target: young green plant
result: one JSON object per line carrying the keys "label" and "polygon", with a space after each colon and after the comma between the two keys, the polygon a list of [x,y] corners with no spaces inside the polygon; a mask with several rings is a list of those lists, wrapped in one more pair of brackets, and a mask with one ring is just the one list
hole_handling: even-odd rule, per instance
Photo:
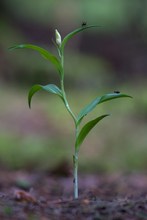
{"label": "young green plant", "polygon": [[35,45],[29,44],[24,44],[16,45],[10,48],[11,49],[21,49],[26,48],[34,50],[44,57],[46,59],[51,62],[57,71],[59,76],[60,82],[60,87],[54,84],[43,85],[39,85],[39,84],[33,86],[30,90],[28,96],[28,102],[30,109],[31,107],[31,102],[33,95],[37,92],[41,90],[44,90],[50,93],[56,94],[63,102],[66,108],[74,122],[75,130],[75,142],[74,146],[73,165],[73,174],[74,194],[74,198],[78,198],[78,162],[79,150],[84,140],[93,127],[97,124],[103,119],[109,115],[107,114],[106,114],[99,116],[92,120],[91,120],[87,123],[81,128],[81,123],[85,116],[91,112],[96,106],[104,102],[109,101],[113,99],[125,97],[131,97],[131,96],[117,92],[115,92],[101,96],[97,97],[85,107],[80,111],[78,115],[75,115],[72,110],[68,102],[66,95],[64,84],[64,79],[65,75],[64,70],[64,51],[66,43],[74,36],[80,32],[81,32],[88,29],[96,27],[100,27],[98,26],[92,25],[88,26],[86,23],[79,28],[66,35],[62,40],[60,33],[56,30],[55,31],[55,42],[54,42],[58,52],[58,56],[56,56],[47,50]]}

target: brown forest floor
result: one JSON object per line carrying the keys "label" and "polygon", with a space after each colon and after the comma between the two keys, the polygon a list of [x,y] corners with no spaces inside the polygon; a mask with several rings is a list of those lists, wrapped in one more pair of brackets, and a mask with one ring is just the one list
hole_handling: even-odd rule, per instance
{"label": "brown forest floor", "polygon": [[56,220],[60,219],[67,220],[81,219],[86,220],[142,220],[147,219],[147,175],[143,174],[129,174],[123,175],[119,174],[105,175],[80,175],[79,182],[79,191],[80,195],[78,200],[73,200],[72,177],[67,171],[62,173],[55,169],[51,172],[44,173],[20,171],[0,171],[0,220],[6,219],[19,220]]}

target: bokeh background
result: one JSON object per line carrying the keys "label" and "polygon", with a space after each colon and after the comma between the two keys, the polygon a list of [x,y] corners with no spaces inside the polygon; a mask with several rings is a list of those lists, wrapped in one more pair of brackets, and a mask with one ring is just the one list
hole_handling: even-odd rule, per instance
{"label": "bokeh background", "polygon": [[91,132],[82,146],[80,153],[80,168],[81,172],[112,172],[121,171],[125,172],[146,171],[147,167],[147,50],[147,0],[74,0],[12,0],[1,0],[0,3],[0,164],[1,168],[16,169],[28,169],[47,170],[51,169],[59,163],[65,161],[72,165],[72,156],[74,148],[74,126],[72,121],[61,102],[56,96],[42,92],[36,94],[33,99],[31,111],[28,107],[27,102],[27,96],[29,88],[36,83],[44,84],[52,83],[59,84],[58,76],[51,64],[46,61],[36,53],[30,50],[17,50],[12,52],[8,51],[9,46],[22,43],[31,43],[39,45],[56,53],[52,40],[54,39],[54,31],[56,27],[63,37],[68,33],[76,28],[80,27],[83,21],[87,21],[87,24],[93,24],[100,25],[100,28],[92,29],[79,34],[67,44],[65,53],[66,89],[70,103],[75,113],[97,96],[117,90],[132,95],[134,99],[121,99],[100,105],[86,119],[93,119],[96,115],[111,113],[111,117],[107,118],[103,121]]}

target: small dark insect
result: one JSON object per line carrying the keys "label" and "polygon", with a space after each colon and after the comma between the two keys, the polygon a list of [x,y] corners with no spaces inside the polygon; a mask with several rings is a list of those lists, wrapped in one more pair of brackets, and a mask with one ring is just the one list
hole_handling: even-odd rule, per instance
{"label": "small dark insect", "polygon": [[113,92],[119,94],[121,92],[119,91],[115,91]]}
{"label": "small dark insect", "polygon": [[82,27],[87,25],[87,22],[85,21],[82,22]]}

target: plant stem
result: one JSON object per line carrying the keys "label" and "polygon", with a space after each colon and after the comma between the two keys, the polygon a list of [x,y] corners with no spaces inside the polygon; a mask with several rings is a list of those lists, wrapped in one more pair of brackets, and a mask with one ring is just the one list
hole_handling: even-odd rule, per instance
{"label": "plant stem", "polygon": [[[73,171],[74,169],[73,174],[74,179],[73,177],[74,191],[74,198],[77,199],[78,197],[78,155],[79,151],[78,151],[76,146],[76,142],[75,143],[75,153],[73,157]],[[76,125],[76,141],[77,139],[79,132],[79,125]]]}
{"label": "plant stem", "polygon": [[[79,126],[77,124],[77,119],[73,112],[72,111],[69,105],[67,100],[65,91],[64,86],[64,56],[63,52],[61,53],[59,55],[61,59],[62,70],[62,74],[61,74],[62,76],[60,81],[61,85],[61,89],[65,105],[67,110],[70,114],[74,121],[76,130],[76,140],[79,132]],[[74,198],[77,199],[78,197],[78,152],[75,146],[75,154],[73,156],[73,176],[74,192]]]}
{"label": "plant stem", "polygon": [[74,187],[74,198],[77,199],[78,197],[78,154],[75,150],[75,154],[73,155],[73,159],[74,173],[73,172],[74,177],[73,181]]}
{"label": "plant stem", "polygon": [[69,112],[73,119],[75,123],[76,126],[76,121],[77,121],[76,117],[72,111],[69,105],[67,100],[66,95],[64,88],[64,81],[65,80],[61,79],[61,88],[64,101],[67,111]]}
{"label": "plant stem", "polygon": [[67,110],[70,114],[74,121],[76,127],[77,118],[76,120],[76,117],[72,111],[69,105],[67,100],[65,91],[64,86],[64,54],[62,53],[60,54],[61,58],[62,72],[62,74],[61,81],[60,81],[62,93],[65,105]]}

